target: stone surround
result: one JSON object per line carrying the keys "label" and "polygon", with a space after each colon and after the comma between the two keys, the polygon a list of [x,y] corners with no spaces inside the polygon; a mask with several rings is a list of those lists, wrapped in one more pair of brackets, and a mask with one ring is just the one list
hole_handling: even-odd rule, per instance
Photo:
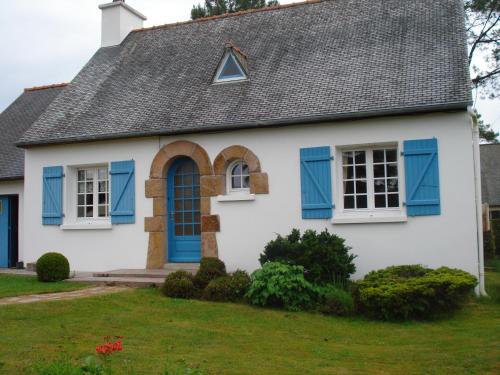
{"label": "stone surround", "polygon": [[218,250],[215,232],[220,231],[219,215],[211,215],[210,197],[218,195],[222,183],[213,172],[213,168],[207,153],[201,146],[189,141],[176,141],[162,147],[155,156],[150,169],[150,178],[146,181],[145,190],[146,198],[153,198],[153,217],[145,217],[145,231],[149,233],[149,238],[147,262],[147,269],[158,269],[163,268],[168,259],[164,250],[168,248],[166,218],[167,211],[166,204],[166,179],[169,168],[174,160],[180,157],[189,157],[197,164],[200,174],[200,206],[202,227],[201,232],[201,251],[203,257],[218,257]]}
{"label": "stone surround", "polygon": [[269,190],[268,177],[267,173],[262,173],[259,159],[257,157],[252,151],[245,147],[240,145],[233,145],[222,150],[215,159],[214,164],[214,178],[217,182],[216,187],[218,195],[226,195],[226,172],[229,164],[236,160],[243,160],[248,165],[250,174],[250,194],[268,194]]}
{"label": "stone surround", "polygon": [[211,197],[226,194],[226,171],[230,163],[239,159],[244,160],[249,167],[250,177],[250,194],[269,194],[268,174],[262,172],[260,162],[256,155],[246,147],[239,145],[230,146],[221,151],[215,160],[213,166],[207,153],[201,146],[189,141],[176,141],[162,147],[158,152],[153,160],[150,171],[150,178],[145,183],[145,192],[146,198],[153,199],[153,216],[145,218],[144,224],[145,230],[149,235],[147,262],[147,269],[162,269],[167,262],[168,242],[166,219],[167,212],[166,201],[166,180],[169,168],[174,160],[180,157],[189,157],[197,164],[200,174],[200,202],[201,224],[201,247],[202,257],[218,257],[218,249],[216,235],[220,230],[220,216],[211,214]]}

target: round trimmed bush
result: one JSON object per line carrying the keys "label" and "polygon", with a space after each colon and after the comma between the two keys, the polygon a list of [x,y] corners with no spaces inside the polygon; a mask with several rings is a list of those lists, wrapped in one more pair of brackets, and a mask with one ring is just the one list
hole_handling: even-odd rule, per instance
{"label": "round trimmed bush", "polygon": [[204,291],[203,298],[211,301],[228,302],[234,302],[242,300],[250,284],[250,276],[244,271],[239,270],[229,275],[220,277],[219,277],[210,281]]}
{"label": "round trimmed bush", "polygon": [[364,279],[356,282],[355,295],[357,309],[366,316],[376,319],[390,320],[427,319],[438,317],[448,314],[458,308],[471,293],[478,282],[473,275],[461,270],[442,267],[434,270],[417,265],[406,265],[389,267],[383,270],[373,271],[366,275]]}
{"label": "round trimmed bush", "polygon": [[179,270],[166,276],[165,281],[161,289],[162,293],[167,297],[188,299],[196,296],[197,290],[193,282],[193,276],[189,273],[183,270]]}
{"label": "round trimmed bush", "polygon": [[36,265],[36,270],[37,276],[39,281],[44,282],[52,282],[61,281],[69,278],[70,268],[69,263],[66,257],[59,253],[54,252],[50,252],[43,255],[37,260]]}
{"label": "round trimmed bush", "polygon": [[200,267],[194,278],[194,282],[195,286],[201,290],[205,289],[209,282],[217,278],[222,276],[226,276],[226,268],[224,262],[217,258],[209,257],[203,257],[200,262]]}

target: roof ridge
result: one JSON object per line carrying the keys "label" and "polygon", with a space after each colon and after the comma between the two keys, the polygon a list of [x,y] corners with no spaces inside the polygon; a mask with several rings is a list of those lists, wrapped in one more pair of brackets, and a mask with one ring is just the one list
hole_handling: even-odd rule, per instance
{"label": "roof ridge", "polygon": [[207,17],[200,18],[193,20],[184,21],[173,23],[154,26],[132,30],[132,32],[138,32],[151,31],[161,29],[175,28],[174,27],[199,23],[228,18],[240,16],[248,14],[268,11],[272,11],[295,7],[299,6],[310,5],[319,3],[330,0],[306,0],[304,1],[291,3],[289,4],[278,5],[252,9],[245,10],[232,13],[227,13],[219,15]]}
{"label": "roof ridge", "polygon": [[39,91],[42,90],[54,88],[60,88],[68,86],[68,83],[57,83],[59,84],[54,84],[41,86],[37,86],[29,88],[25,88],[24,91],[25,92]]}

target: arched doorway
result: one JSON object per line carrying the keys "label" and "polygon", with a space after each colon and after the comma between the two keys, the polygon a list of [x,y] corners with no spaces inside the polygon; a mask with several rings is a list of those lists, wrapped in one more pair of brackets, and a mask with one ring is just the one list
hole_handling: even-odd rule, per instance
{"label": "arched doorway", "polygon": [[167,213],[168,239],[168,248],[167,255],[169,263],[182,263],[199,262],[201,258],[201,224],[200,201],[200,173],[197,165],[190,157],[182,157],[175,160],[170,167],[167,176]]}

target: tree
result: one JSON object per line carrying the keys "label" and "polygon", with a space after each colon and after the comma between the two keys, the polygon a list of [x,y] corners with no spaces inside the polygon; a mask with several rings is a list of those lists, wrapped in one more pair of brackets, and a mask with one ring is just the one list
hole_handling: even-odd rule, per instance
{"label": "tree", "polygon": [[228,13],[232,13],[250,9],[261,8],[268,6],[274,6],[279,5],[278,0],[257,0],[205,0],[205,5],[199,4],[192,7],[191,14],[191,19],[195,19],[214,16]]}
{"label": "tree", "polygon": [[[491,98],[495,98],[498,94],[500,90],[500,0],[465,0],[466,24],[466,28],[469,47],[469,66],[471,73],[473,87],[483,95],[487,95]],[[489,124],[485,124],[479,113],[475,109],[475,115],[474,119],[477,123],[479,128],[480,136],[482,142],[488,142],[497,143],[499,134],[493,130]]]}
{"label": "tree", "polygon": [[485,143],[499,143],[498,139],[499,133],[494,131],[489,124],[485,124],[477,110],[474,110],[474,114],[473,119],[477,124],[479,129],[479,132],[480,140]]}
{"label": "tree", "polygon": [[467,36],[470,49],[469,52],[469,64],[471,71],[472,82],[474,87],[492,98],[499,94],[500,86],[500,0],[465,0],[466,24]]}

